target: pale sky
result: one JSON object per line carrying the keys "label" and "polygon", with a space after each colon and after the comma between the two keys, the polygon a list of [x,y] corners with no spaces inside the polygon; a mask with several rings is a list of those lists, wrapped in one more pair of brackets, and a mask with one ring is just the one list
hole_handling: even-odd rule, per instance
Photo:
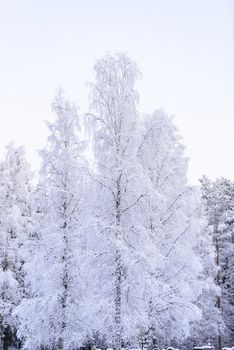
{"label": "pale sky", "polygon": [[29,159],[33,166],[37,166],[38,160],[35,150],[43,147],[46,141],[47,131],[43,121],[51,118],[50,104],[57,88],[61,87],[79,104],[81,112],[88,110],[88,89],[84,82],[94,79],[93,66],[96,60],[107,53],[124,52],[137,62],[142,73],[142,78],[137,85],[140,95],[139,112],[151,112],[162,107],[169,113],[175,115],[175,121],[183,138],[190,161],[188,177],[193,184],[203,173],[212,178],[223,176],[234,179],[234,0],[39,0],[0,0],[0,156],[2,156],[5,145],[13,140],[19,145],[23,144],[27,149]]}

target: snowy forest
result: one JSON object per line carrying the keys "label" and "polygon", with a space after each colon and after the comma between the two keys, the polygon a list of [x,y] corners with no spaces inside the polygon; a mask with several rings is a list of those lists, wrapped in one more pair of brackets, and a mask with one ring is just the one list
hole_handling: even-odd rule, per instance
{"label": "snowy forest", "polygon": [[46,145],[39,151],[41,161],[38,171],[33,171],[26,157],[26,150],[11,143],[6,148],[0,163],[0,331],[2,349],[48,350],[105,349],[146,349],[153,350],[171,347],[188,350],[209,343],[218,350],[234,345],[234,181],[224,178],[210,179],[204,176],[200,179],[200,186],[191,186],[187,179],[188,161],[182,139],[172,117],[162,110],[155,110],[154,114],[138,113],[137,106],[139,97],[134,85],[140,74],[137,64],[123,54],[105,56],[98,60],[94,66],[95,76],[94,82],[90,83],[89,112],[80,115],[78,106],[67,98],[63,91],[59,90],[52,104],[53,122],[47,122],[49,136]]}

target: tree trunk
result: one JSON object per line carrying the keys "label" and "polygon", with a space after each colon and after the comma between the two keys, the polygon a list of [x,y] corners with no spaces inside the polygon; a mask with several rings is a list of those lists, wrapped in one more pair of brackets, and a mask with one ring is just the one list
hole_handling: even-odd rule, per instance
{"label": "tree trunk", "polygon": [[[122,305],[122,268],[121,253],[118,248],[116,251],[116,255],[115,262],[116,260],[115,281],[115,294],[116,292],[115,299],[115,349],[117,350],[121,350],[122,346],[122,311],[121,313]],[[120,230],[121,212],[121,192],[120,187],[121,175],[120,175],[117,181],[117,185],[116,206],[116,225],[117,223],[116,237],[117,241],[120,238],[121,234]]]}
{"label": "tree trunk", "polygon": [[116,254],[116,268],[115,275],[116,273],[115,280],[115,288],[116,292],[115,307],[115,325],[116,329],[115,330],[116,334],[115,335],[115,342],[116,350],[121,350],[122,336],[122,323],[121,316],[122,296],[122,276],[121,257],[120,253],[117,249]]}
{"label": "tree trunk", "polygon": [[3,339],[3,350],[8,350],[11,344],[11,333],[9,327],[5,327],[7,328],[4,330],[3,336],[4,334]]}
{"label": "tree trunk", "polygon": [[63,226],[63,240],[64,248],[62,260],[64,264],[63,276],[63,280],[62,282],[63,286],[62,305],[62,313],[61,332],[61,336],[58,342],[58,350],[63,350],[64,348],[64,334],[67,327],[67,316],[66,314],[68,290],[68,242],[67,221],[66,216],[67,206],[67,202],[66,200],[63,204],[64,212],[64,216],[65,218]]}
{"label": "tree trunk", "polygon": [[[216,283],[220,288],[220,269],[219,271],[220,265],[219,248],[219,244],[217,235],[218,235],[217,225],[215,229],[216,236],[215,240],[216,256],[216,264],[218,268],[218,270],[216,278]],[[218,350],[222,350],[222,340],[221,336],[220,323],[218,325]],[[221,313],[221,298],[219,294],[217,297],[217,307]]]}

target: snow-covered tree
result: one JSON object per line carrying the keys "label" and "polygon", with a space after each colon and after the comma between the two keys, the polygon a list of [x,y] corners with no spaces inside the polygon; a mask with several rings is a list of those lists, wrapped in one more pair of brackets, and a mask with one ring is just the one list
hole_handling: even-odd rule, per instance
{"label": "snow-covered tree", "polygon": [[[31,175],[22,150],[9,146],[5,160],[0,165],[0,237],[3,243],[0,249],[0,326],[6,338],[16,330],[25,350],[70,350],[92,343],[111,345],[117,350],[147,342],[151,350],[158,345],[177,345],[193,332],[206,340],[204,331],[214,334],[221,329],[222,324],[212,304],[218,289],[214,284],[215,270],[211,236],[203,216],[199,190],[186,184],[187,163],[180,137],[172,119],[162,111],[157,111],[150,115],[140,115],[137,110],[138,94],[135,89],[135,83],[139,75],[138,66],[122,53],[98,60],[95,66],[96,80],[91,86],[90,112],[85,119],[90,133],[90,154],[85,149],[76,105],[70,102],[60,90],[52,105],[55,121],[47,124],[49,132],[47,145],[41,152],[42,162],[36,188],[32,194],[30,182]],[[210,224],[214,227],[214,238],[218,265],[222,266],[222,272],[218,273],[217,283],[225,285],[221,307],[229,315],[232,295],[233,261],[231,257],[232,244],[228,245],[233,227],[233,185],[222,184],[216,185],[203,181],[203,195]],[[85,158],[89,155],[92,160],[92,167],[88,168]],[[229,320],[227,326],[231,335],[231,328]],[[199,319],[204,325],[202,330],[199,324]],[[207,316],[207,312],[212,310],[212,315]]]}
{"label": "snow-covered tree", "polygon": [[25,267],[28,285],[30,285],[30,297],[24,300],[16,311],[21,323],[19,333],[24,340],[24,349],[39,349],[43,347],[53,349],[72,349],[81,345],[87,333],[85,326],[85,319],[83,315],[84,279],[82,279],[80,266],[82,259],[81,240],[82,224],[82,198],[84,171],[85,164],[83,156],[84,145],[79,136],[79,120],[75,104],[69,102],[60,90],[51,107],[56,116],[55,121],[47,124],[50,132],[47,145],[41,153],[42,159],[39,187],[37,197],[38,203],[38,221],[36,230],[38,239],[34,240],[34,252]]}
{"label": "snow-covered tree", "polygon": [[[93,250],[93,265],[97,281],[92,277],[93,285],[92,290],[97,290],[97,299],[95,310],[98,322],[94,327],[107,334],[109,339],[114,339],[114,345],[117,350],[121,349],[121,343],[135,342],[138,334],[148,333],[162,339],[168,332],[168,341],[189,335],[190,322],[199,318],[201,313],[195,302],[207,283],[201,278],[202,260],[195,250],[204,226],[198,190],[188,186],[186,179],[187,163],[178,134],[171,120],[162,112],[158,112],[151,116],[143,116],[142,123],[136,109],[137,94],[133,87],[138,74],[137,66],[124,55],[108,56],[98,61],[95,67],[96,73],[96,83],[92,85],[91,110],[88,121],[93,132],[96,163],[93,174],[95,199],[93,207],[93,223],[92,240],[95,236]],[[209,236],[205,236],[206,242],[210,244]],[[106,313],[107,305],[110,312]]]}
{"label": "snow-covered tree", "polygon": [[234,330],[233,326],[234,322],[234,259],[233,260],[234,252],[233,238],[234,236],[234,183],[228,179],[220,178],[213,181],[204,176],[201,180],[203,198],[209,223],[213,231],[212,235],[216,253],[216,263],[218,267],[218,272],[216,278],[216,283],[221,289],[221,296],[217,294],[217,308],[221,310],[221,315],[225,325],[225,329],[223,331],[221,326],[222,320],[219,321],[220,325],[218,345],[220,349],[223,345],[230,346],[234,343]]}
{"label": "snow-covered tree", "polygon": [[[205,287],[202,292],[197,299],[196,304],[202,311],[202,318],[191,323],[191,330],[189,338],[185,339],[182,339],[180,346],[184,348],[191,348],[195,346],[201,346],[210,343],[215,346],[217,346],[217,339],[220,329],[224,329],[224,324],[220,316],[220,310],[216,306],[217,297],[220,293],[220,288],[215,284],[215,280],[217,273],[217,267],[215,263],[215,250],[213,244],[208,244],[207,243],[207,239],[203,239],[203,234],[200,240],[199,240],[197,245],[196,250],[199,254],[202,260],[203,270],[200,277],[207,282]],[[212,243],[212,236],[211,231],[209,227],[207,227],[208,233],[210,238],[210,242]],[[212,260],[210,259],[212,256]]]}
{"label": "snow-covered tree", "polygon": [[25,244],[30,233],[31,229],[31,198],[32,184],[31,186],[32,175],[29,165],[26,160],[24,148],[20,147],[16,147],[12,144],[7,146],[4,160],[0,163],[0,237],[1,241],[0,252],[0,319],[1,335],[3,339],[3,343],[4,349],[11,345],[15,345],[16,337],[17,322],[13,315],[13,310],[25,296],[25,292],[24,273],[23,269],[26,257],[25,252]]}
{"label": "snow-covered tree", "polygon": [[[144,222],[145,229],[150,237],[150,243],[147,256],[151,261],[152,274],[153,278],[149,281],[148,288],[150,323],[150,328],[148,332],[157,337],[158,341],[163,340],[167,342],[177,341],[189,335],[191,322],[199,319],[201,312],[196,302],[199,296],[211,281],[202,277],[203,262],[197,247],[204,241],[208,251],[212,248],[209,236],[204,229],[205,225],[202,215],[199,191],[195,188],[188,186],[186,177],[187,167],[187,160],[184,154],[184,148],[180,142],[180,138],[171,118],[162,111],[157,111],[152,116],[146,115],[142,122],[142,140],[139,145],[138,156],[148,180],[148,196],[144,196],[138,216],[140,222]],[[212,253],[207,258],[207,264],[212,264]]]}
{"label": "snow-covered tree", "polygon": [[121,54],[114,56],[108,56],[99,60],[95,66],[96,76],[96,83],[92,84],[91,111],[88,116],[88,124],[93,133],[94,145],[94,151],[96,163],[94,168],[93,185],[96,196],[93,208],[93,233],[90,241],[94,241],[93,268],[94,273],[92,291],[96,290],[97,296],[94,311],[97,323],[92,326],[104,333],[117,350],[121,349],[122,344],[135,336],[140,326],[146,322],[146,309],[144,305],[144,287],[142,283],[144,278],[143,257],[145,253],[142,247],[145,243],[144,233],[140,234],[139,229],[135,227],[136,213],[135,209],[141,201],[145,194],[145,187],[142,181],[142,173],[136,157],[138,141],[138,114],[136,110],[137,94],[133,87],[138,74],[137,65],[127,57]]}

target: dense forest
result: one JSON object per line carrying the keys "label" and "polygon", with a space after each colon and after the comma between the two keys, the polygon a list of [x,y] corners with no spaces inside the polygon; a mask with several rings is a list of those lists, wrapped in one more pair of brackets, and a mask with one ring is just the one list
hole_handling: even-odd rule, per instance
{"label": "dense forest", "polygon": [[234,181],[220,177],[213,181],[204,176],[200,181],[200,186],[191,186],[186,179],[188,162],[180,136],[172,118],[162,110],[156,110],[152,115],[139,113],[137,109],[138,94],[134,87],[140,73],[136,64],[123,54],[113,56],[107,56],[97,61],[94,68],[96,76],[94,83],[90,83],[90,110],[84,115],[79,115],[77,106],[60,89],[52,104],[54,121],[47,124],[49,134],[47,143],[40,153],[41,163],[37,172],[32,171],[23,147],[17,147],[13,144],[8,145],[0,163],[0,335],[3,349],[52,350],[70,350],[95,346],[102,349],[145,348],[152,350],[170,346],[186,349],[210,343],[220,350],[223,346],[230,347],[234,344]]}

